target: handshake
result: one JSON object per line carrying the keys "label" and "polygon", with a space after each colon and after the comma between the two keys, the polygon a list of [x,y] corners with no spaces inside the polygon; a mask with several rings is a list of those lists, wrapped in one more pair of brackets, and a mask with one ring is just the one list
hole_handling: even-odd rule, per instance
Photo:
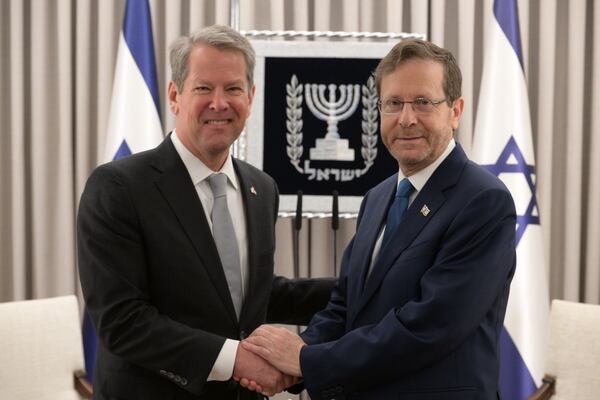
{"label": "handshake", "polygon": [[286,329],[267,325],[263,325],[258,328],[247,338],[239,344],[234,364],[233,377],[240,385],[250,390],[259,392],[266,396],[272,396],[301,381],[302,373],[300,367],[300,350],[305,344],[299,336]]}

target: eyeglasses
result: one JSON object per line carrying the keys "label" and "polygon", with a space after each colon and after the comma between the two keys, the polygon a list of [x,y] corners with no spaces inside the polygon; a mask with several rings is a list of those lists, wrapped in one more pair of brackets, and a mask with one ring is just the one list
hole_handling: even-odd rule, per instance
{"label": "eyeglasses", "polygon": [[378,101],[378,108],[381,113],[387,115],[394,115],[399,113],[402,111],[405,104],[411,104],[412,109],[415,113],[426,114],[432,112],[440,104],[447,101],[447,99],[433,100],[421,97],[410,101],[403,101],[396,98],[392,98]]}

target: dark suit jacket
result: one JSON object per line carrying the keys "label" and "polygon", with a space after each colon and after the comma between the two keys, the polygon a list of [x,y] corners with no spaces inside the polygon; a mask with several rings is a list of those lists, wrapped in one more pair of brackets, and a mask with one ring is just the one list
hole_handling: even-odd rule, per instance
{"label": "dark suit jacket", "polygon": [[[278,193],[274,181],[258,169],[234,159],[234,163],[244,200],[248,234],[249,287],[238,322],[215,244],[200,201],[189,174],[168,137],[158,148],[100,166],[90,176],[81,199],[78,217],[78,243],[80,276],[86,305],[100,338],[94,383],[95,399],[238,399],[238,386],[233,382],[205,382],[226,338],[241,339],[267,320],[306,324],[314,312],[325,307],[334,282],[330,280],[289,280],[273,277],[273,259],[275,244],[274,228],[278,206]],[[239,398],[258,398],[255,394],[242,390]]]}
{"label": "dark suit jacket", "polygon": [[515,267],[515,208],[510,193],[499,179],[468,160],[461,147],[457,146],[436,170],[408,209],[396,234],[381,252],[366,283],[365,279],[374,245],[395,191],[397,175],[392,176],[368,192],[362,203],[355,236],[345,251],[339,282],[326,309],[315,315],[303,337],[308,344],[301,350],[301,366],[306,386],[312,399],[343,399],[466,400],[497,398],[498,363],[498,347],[511,281]]}

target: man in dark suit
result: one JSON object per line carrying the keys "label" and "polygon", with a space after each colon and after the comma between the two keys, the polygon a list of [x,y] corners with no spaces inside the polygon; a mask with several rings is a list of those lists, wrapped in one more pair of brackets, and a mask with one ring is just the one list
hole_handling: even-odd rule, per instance
{"label": "man in dark suit", "polygon": [[247,40],[229,27],[213,26],[177,40],[171,47],[172,80],[168,88],[168,100],[175,117],[175,129],[157,148],[100,166],[90,176],[81,199],[78,217],[79,268],[84,297],[101,342],[98,352],[94,385],[94,399],[211,399],[256,399],[261,396],[240,387],[233,377],[248,376],[258,380],[267,395],[278,392],[290,384],[290,380],[262,359],[239,346],[239,341],[265,321],[306,324],[312,315],[326,305],[334,282],[330,280],[289,280],[273,276],[274,227],[278,209],[278,192],[274,181],[261,171],[229,156],[229,148],[240,135],[250,111],[255,89],[253,82],[254,52]]}
{"label": "man in dark suit", "polygon": [[[399,165],[399,172],[369,191],[362,202],[355,235],[344,254],[340,279],[325,310],[315,315],[301,338],[285,330],[268,326],[261,327],[241,345],[265,358],[286,373],[301,377],[312,399],[489,400],[498,398],[498,347],[511,281],[515,268],[515,208],[510,193],[498,179],[467,159],[461,147],[453,139],[453,132],[458,126],[464,103],[461,93],[461,72],[451,53],[429,42],[415,40],[398,43],[380,63],[375,73],[380,97],[382,140]],[[256,387],[254,382],[243,379],[242,384]]]}

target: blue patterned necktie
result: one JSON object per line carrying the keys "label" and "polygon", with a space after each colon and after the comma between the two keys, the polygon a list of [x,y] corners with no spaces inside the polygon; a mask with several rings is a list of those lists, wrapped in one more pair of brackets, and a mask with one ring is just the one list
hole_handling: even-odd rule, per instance
{"label": "blue patterned necktie", "polygon": [[405,212],[408,207],[410,193],[414,190],[414,188],[408,179],[404,177],[398,185],[394,201],[390,207],[388,212],[385,230],[381,247],[383,249],[397,229]]}

